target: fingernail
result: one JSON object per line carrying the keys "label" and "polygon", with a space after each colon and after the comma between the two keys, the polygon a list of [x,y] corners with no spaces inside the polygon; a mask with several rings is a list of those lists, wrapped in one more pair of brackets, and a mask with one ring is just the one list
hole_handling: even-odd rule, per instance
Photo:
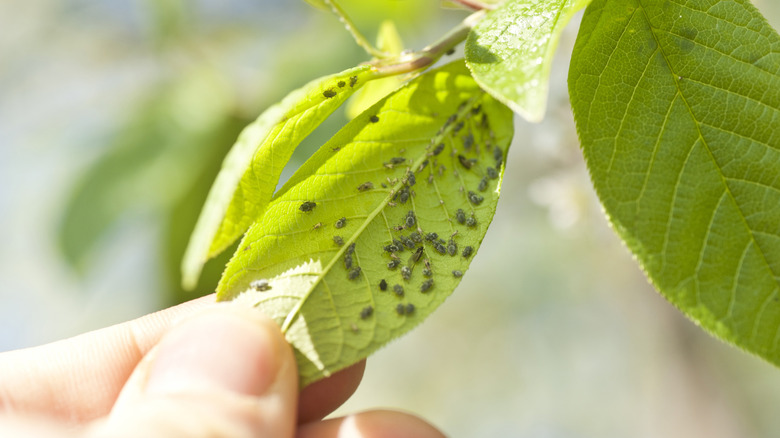
{"label": "fingernail", "polygon": [[146,386],[146,394],[166,394],[197,391],[226,390],[248,395],[258,396],[266,392],[273,382],[279,370],[283,338],[277,326],[269,319],[261,315],[248,314],[238,309],[226,308],[214,309],[188,320],[168,333],[160,343],[151,367]]}

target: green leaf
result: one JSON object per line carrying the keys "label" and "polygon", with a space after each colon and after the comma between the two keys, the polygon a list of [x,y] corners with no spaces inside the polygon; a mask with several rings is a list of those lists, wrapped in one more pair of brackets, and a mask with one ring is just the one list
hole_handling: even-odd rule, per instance
{"label": "green leaf", "polygon": [[[356,117],[366,109],[391,92],[398,88],[404,82],[404,78],[399,75],[394,75],[383,78],[374,80],[369,83],[354,96],[349,102],[346,107],[346,111],[347,115],[350,119]],[[379,30],[377,40],[377,49],[385,53],[397,55],[403,51],[404,47],[400,36],[394,24],[391,20],[386,20],[382,22]]]}
{"label": "green leaf", "polygon": [[306,2],[312,6],[321,10],[329,10],[329,6],[322,0],[305,0]]}
{"label": "green leaf", "polygon": [[476,81],[493,96],[529,121],[538,122],[543,118],[546,106],[550,70],[554,53],[561,33],[574,14],[588,4],[590,0],[553,0],[547,1],[525,0],[508,0],[491,12],[472,29],[465,44],[465,57]]}
{"label": "green leaf", "polygon": [[[461,61],[422,75],[372,107],[348,124],[306,162],[279,192],[261,218],[249,229],[226,270],[218,288],[218,300],[239,299],[253,304],[278,321],[295,350],[303,386],[355,362],[412,328],[443,302],[461,280],[452,271],[465,272],[492,219],[500,191],[503,161],[513,132],[511,111],[481,91]],[[446,255],[440,254],[432,241],[415,242],[413,232],[423,237],[434,231],[442,239]],[[266,278],[272,289],[255,292],[252,281]],[[398,315],[397,306],[415,306],[411,314]],[[388,268],[394,257],[383,249],[387,246],[399,260],[399,267]],[[395,284],[405,289],[402,297],[394,293]],[[411,270],[409,281],[403,279],[404,266]],[[389,284],[386,291],[379,290],[382,278]],[[427,263],[432,271],[432,278],[424,276]],[[370,307],[372,315],[361,318],[361,313]],[[451,235],[455,254],[448,254]],[[389,247],[395,239],[401,243],[399,248]],[[429,291],[422,285],[431,279]],[[415,216],[407,222],[410,210]],[[476,202],[468,201],[472,192]],[[457,210],[464,211],[459,220]]]}
{"label": "green leaf", "polygon": [[780,178],[780,37],[747,1],[685,0],[629,0],[620,2],[597,0],[587,8],[572,59],[569,86],[578,131],[593,182],[613,226],[639,260],[654,285],[670,301],[709,332],[780,365]]}
{"label": "green leaf", "polygon": [[242,235],[259,216],[270,201],[282,171],[297,145],[350,96],[376,74],[372,68],[364,65],[315,80],[289,94],[279,103],[269,108],[254,122],[244,129],[224,161],[222,169],[210,191],[182,262],[182,276],[185,289],[193,288],[206,261],[222,251]]}

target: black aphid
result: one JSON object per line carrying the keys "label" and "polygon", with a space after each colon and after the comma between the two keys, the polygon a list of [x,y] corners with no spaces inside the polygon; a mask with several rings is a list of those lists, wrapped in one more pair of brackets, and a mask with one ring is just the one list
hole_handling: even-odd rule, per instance
{"label": "black aphid", "polygon": [[473,247],[469,246],[465,246],[462,252],[462,256],[465,258],[469,258],[472,255],[473,251]]}
{"label": "black aphid", "polygon": [[250,283],[250,287],[255,290],[261,292],[266,291],[271,289],[271,287],[267,280],[263,279],[259,279],[261,280],[255,280]]}
{"label": "black aphid", "polygon": [[399,315],[404,315],[406,308],[407,307],[400,303],[396,306],[396,311],[398,314]]}
{"label": "black aphid", "polygon": [[421,285],[420,291],[424,293],[428,291],[432,288],[433,284],[433,279],[427,279],[429,280],[425,280]]}
{"label": "black aphid", "polygon": [[453,133],[456,133],[462,129],[464,125],[464,122],[462,121],[460,122],[458,122],[453,128]]}
{"label": "black aphid", "polygon": [[447,55],[451,55],[455,53],[455,49],[453,48],[451,48],[444,53]]}
{"label": "black aphid", "polygon": [[462,277],[463,274],[462,271],[458,270],[453,270],[452,273],[454,277],[459,278],[457,277]]}
{"label": "black aphid", "polygon": [[393,286],[393,291],[396,295],[400,297],[404,296],[404,288],[399,284],[397,284]]}
{"label": "black aphid", "polygon": [[446,254],[447,252],[447,248],[442,244],[438,242],[434,242],[433,245],[436,250],[441,254]]}
{"label": "black aphid", "polygon": [[412,303],[408,303],[406,306],[405,313],[408,315],[414,313],[415,309],[415,307]]}
{"label": "black aphid", "polygon": [[473,107],[472,106],[471,113],[474,115],[478,114],[481,110],[481,105],[477,105]]}
{"label": "black aphid", "polygon": [[480,204],[484,201],[484,197],[479,195],[472,191],[468,191],[468,198],[471,203],[475,205],[479,205]]}
{"label": "black aphid", "polygon": [[345,268],[348,270],[352,268],[353,260],[351,254],[345,254],[344,259]]}
{"label": "black aphid", "polygon": [[338,81],[337,85],[342,88],[347,84],[343,81]]}
{"label": "black aphid", "polygon": [[337,229],[343,228],[346,224],[347,221],[345,217],[342,217],[336,221],[334,225]]}
{"label": "black aphid", "polygon": [[328,89],[323,92],[323,96],[327,98],[331,98],[335,96],[336,96],[337,92],[332,89]]}
{"label": "black aphid", "polygon": [[342,246],[344,243],[343,238],[340,236],[336,235],[332,237],[334,242],[337,246]]}
{"label": "black aphid", "polygon": [[433,232],[426,234],[425,239],[431,242],[435,242],[438,238],[438,234],[434,232]]}
{"label": "black aphid", "polygon": [[395,239],[394,238],[393,243],[397,248],[398,246],[398,252],[402,252],[404,248],[403,242],[397,239]]}
{"label": "black aphid", "polygon": [[413,242],[417,243],[421,243],[422,241],[422,239],[419,233],[418,232],[414,232],[410,234],[409,237]]}
{"label": "black aphid", "polygon": [[397,252],[401,250],[397,245],[393,244],[390,244],[383,247],[384,251],[390,253]]}
{"label": "black aphid", "polygon": [[358,191],[362,191],[361,192],[373,189],[373,183],[369,181],[370,182],[366,182],[358,186]]}
{"label": "black aphid", "polygon": [[387,283],[385,279],[381,279],[379,285],[380,290],[382,291],[386,291],[387,289]]}
{"label": "black aphid", "polygon": [[424,277],[431,277],[432,275],[432,270],[427,267],[423,269],[422,273]]}
{"label": "black aphid", "polygon": [[476,220],[473,216],[471,216],[466,219],[466,225],[469,227],[474,227],[477,225],[477,221]]}
{"label": "black aphid", "polygon": [[416,217],[414,211],[410,210],[407,214],[405,220],[405,226],[408,228],[412,228],[416,223]]}
{"label": "black aphid", "polygon": [[348,255],[350,255],[354,252],[355,248],[355,243],[351,243],[353,244],[350,244],[345,253]]}
{"label": "black aphid", "polygon": [[474,138],[472,134],[470,133],[462,137],[464,149],[468,150],[470,149],[474,142]]}
{"label": "black aphid", "polygon": [[417,263],[420,259],[421,258],[423,253],[424,253],[424,247],[420,246],[422,247],[417,248],[417,249],[410,258],[410,263],[413,264]]}
{"label": "black aphid", "polygon": [[371,117],[370,115],[369,121],[372,123],[377,123],[379,120],[378,116],[374,115],[372,115]]}
{"label": "black aphid", "polygon": [[383,188],[387,188],[387,184],[383,183],[381,183],[381,185]]}
{"label": "black aphid", "polygon": [[415,243],[409,238],[404,236],[400,236],[401,241],[402,240],[405,247],[410,250],[415,248]]}
{"label": "black aphid", "polygon": [[411,277],[412,272],[410,268],[407,266],[403,266],[401,269],[401,274],[403,279],[408,281]]}
{"label": "black aphid", "polygon": [[389,162],[396,165],[398,164],[402,164],[406,162],[406,159],[403,157],[393,157]]}
{"label": "black aphid", "polygon": [[491,179],[497,179],[498,177],[498,172],[495,168],[491,167],[487,167],[486,170],[487,176]]}
{"label": "black aphid", "polygon": [[418,167],[417,172],[421,172],[429,163],[429,160],[424,160],[422,164]]}
{"label": "black aphid", "polygon": [[350,79],[350,87],[354,87],[354,86],[357,82],[358,79],[357,76],[351,76]]}
{"label": "black aphid", "polygon": [[487,189],[488,185],[488,181],[487,177],[483,177],[478,186],[478,190],[483,192]]}
{"label": "black aphid", "polygon": [[366,319],[370,317],[373,313],[373,307],[369,305],[361,310],[360,315],[361,319]]}
{"label": "black aphid", "polygon": [[466,217],[465,212],[461,209],[457,209],[455,216],[456,219],[459,224],[464,224],[466,221]]}
{"label": "black aphid", "polygon": [[317,205],[315,202],[309,201],[305,201],[300,205],[299,209],[304,212],[309,212],[313,210],[316,206]]}
{"label": "black aphid", "polygon": [[447,126],[453,123],[457,120],[457,114],[452,114],[447,120],[445,123],[445,126]]}
{"label": "black aphid", "polygon": [[433,153],[434,156],[439,155],[443,150],[445,146],[445,144],[444,143],[440,143],[434,148]]}
{"label": "black aphid", "polygon": [[493,152],[494,158],[498,166],[503,160],[503,151],[498,147],[496,147]]}
{"label": "black aphid", "polygon": [[394,259],[387,263],[387,268],[391,270],[393,270],[397,268],[400,264],[400,260]]}
{"label": "black aphid", "polygon": [[411,186],[415,185],[416,181],[416,177],[415,177],[414,173],[409,172],[407,176],[407,180],[406,181],[407,185],[411,187]]}
{"label": "black aphid", "polygon": [[448,243],[447,250],[450,256],[455,256],[457,253],[457,246],[456,242],[452,239],[450,239]]}
{"label": "black aphid", "polygon": [[405,204],[405,202],[407,202],[409,198],[409,193],[408,189],[405,187],[399,191],[398,195],[398,199],[401,204]]}
{"label": "black aphid", "polygon": [[350,280],[354,280],[358,278],[360,274],[361,270],[362,269],[358,266],[349,271],[348,276],[348,277]]}
{"label": "black aphid", "polygon": [[462,155],[458,155],[458,159],[460,163],[463,167],[467,169],[471,169],[477,162],[477,159],[469,159]]}

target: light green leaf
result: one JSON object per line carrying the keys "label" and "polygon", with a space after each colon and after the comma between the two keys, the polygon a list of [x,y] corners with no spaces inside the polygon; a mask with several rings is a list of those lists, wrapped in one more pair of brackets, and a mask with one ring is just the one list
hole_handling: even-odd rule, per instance
{"label": "light green leaf", "polygon": [[543,118],[546,106],[550,68],[560,34],[575,13],[588,4],[590,0],[552,0],[548,1],[526,0],[508,0],[491,12],[472,29],[465,44],[465,57],[476,81],[493,96],[529,121],[538,122]]}
{"label": "light green leaf", "polygon": [[[309,159],[278,193],[261,218],[249,229],[226,270],[218,288],[218,300],[229,300],[238,297],[255,305],[278,321],[295,350],[303,386],[355,362],[412,328],[443,302],[461,280],[452,271],[465,272],[492,219],[500,191],[503,161],[513,132],[511,111],[481,91],[461,61],[422,75],[355,118]],[[439,253],[431,241],[414,242],[413,232],[423,237],[434,231],[444,243],[445,256]],[[383,249],[395,240],[415,248],[389,248],[400,261],[395,269],[388,268],[394,257]],[[255,292],[252,281],[266,278],[272,289]],[[411,303],[415,311],[400,316],[397,306],[405,310]],[[395,284],[404,288],[404,296],[394,294]],[[404,267],[411,269],[409,281],[403,279]],[[388,283],[386,292],[379,289],[382,278]],[[453,242],[454,255],[448,255],[450,238]],[[424,276],[427,262],[433,277]],[[422,248],[418,261],[413,259],[418,247]],[[335,235],[344,241],[341,246],[333,240]],[[406,221],[410,211],[415,213],[414,220]],[[430,290],[423,287],[430,280]]]}
{"label": "light green leaf", "polygon": [[[356,117],[366,109],[391,92],[398,88],[404,82],[404,78],[399,75],[395,75],[371,81],[352,98],[348,103],[346,107],[347,116],[351,119]],[[386,20],[382,22],[379,30],[377,40],[377,49],[385,53],[396,55],[400,54],[404,48],[402,40],[394,24],[391,20]]]}
{"label": "light green leaf", "polygon": [[586,10],[572,59],[569,86],[577,127],[593,182],[613,226],[639,260],[654,285],[670,301],[707,330],[778,365],[780,360],[780,131],[780,38],[748,1],[698,0],[628,0],[620,2],[597,0]]}
{"label": "light green leaf", "polygon": [[329,6],[322,0],[305,0],[307,3],[316,8],[323,10],[328,10]]}
{"label": "light green leaf", "polygon": [[292,92],[279,103],[269,108],[254,122],[244,129],[224,161],[222,169],[210,191],[182,262],[182,273],[184,288],[189,289],[194,287],[206,261],[222,251],[242,235],[259,216],[270,201],[282,171],[297,145],[350,96],[377,73],[372,68],[364,65],[333,75],[319,78]]}

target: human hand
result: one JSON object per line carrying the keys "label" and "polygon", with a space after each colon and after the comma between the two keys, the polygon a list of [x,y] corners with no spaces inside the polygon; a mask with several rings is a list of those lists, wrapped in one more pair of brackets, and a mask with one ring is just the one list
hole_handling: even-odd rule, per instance
{"label": "human hand", "polygon": [[365,362],[361,362],[312,385],[299,392],[297,370],[291,348],[274,322],[259,313],[227,304],[215,304],[211,295],[128,322],[44,346],[0,354],[0,436],[27,437],[290,437],[442,437],[441,433],[415,416],[391,411],[372,411],[335,419],[321,420],[352,395],[361,380]]}

